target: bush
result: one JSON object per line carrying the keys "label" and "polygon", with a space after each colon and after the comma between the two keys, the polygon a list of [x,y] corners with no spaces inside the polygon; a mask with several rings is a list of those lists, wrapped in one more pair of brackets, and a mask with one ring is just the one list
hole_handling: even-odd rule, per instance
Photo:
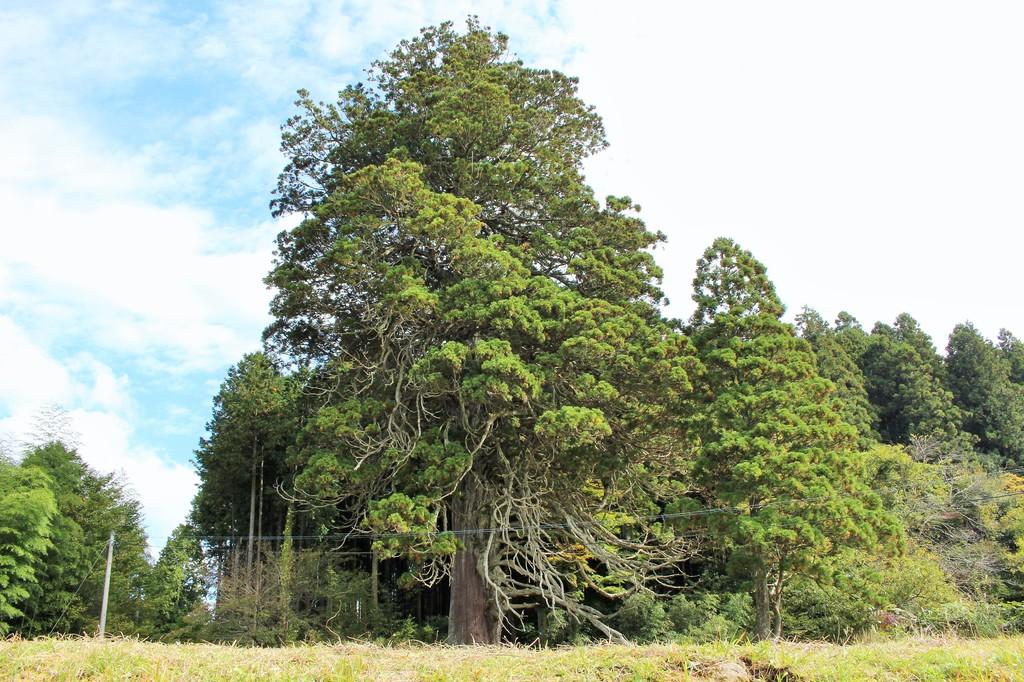
{"label": "bush", "polygon": [[[788,635],[804,639],[825,639],[842,642],[874,631],[903,632],[922,627],[921,622],[927,611],[961,601],[961,595],[951,583],[934,556],[919,549],[889,560],[880,560],[864,552],[846,552],[834,558],[830,568],[835,578],[832,583],[819,584],[805,576],[795,576],[787,586],[784,602],[784,628]],[[932,618],[937,621],[942,619],[933,613]]]}
{"label": "bush", "polygon": [[1014,602],[988,602],[963,599],[924,610],[918,621],[918,629],[930,632],[949,633],[972,637],[993,637],[1024,632],[1024,603]]}
{"label": "bush", "polygon": [[570,618],[565,610],[560,608],[553,608],[545,611],[542,620],[542,625],[538,635],[542,643],[546,646],[568,643],[572,643],[576,637],[579,629],[577,624]]}
{"label": "bush", "polygon": [[665,638],[670,631],[671,623],[662,604],[651,594],[640,593],[629,596],[613,620],[613,625],[625,636],[633,641],[641,643],[654,641]]}
{"label": "bush", "polygon": [[735,640],[749,627],[752,618],[753,608],[751,596],[744,593],[701,593],[689,597],[682,594],[677,595],[670,600],[666,611],[673,631],[680,636],[696,641]]}
{"label": "bush", "polygon": [[378,626],[380,634],[375,638],[378,643],[386,645],[415,642],[430,643],[436,643],[445,637],[447,633],[447,618],[431,618],[419,624],[413,616],[382,621]]}
{"label": "bush", "polygon": [[350,568],[327,552],[309,550],[295,552],[290,587],[286,590],[281,579],[281,564],[279,556],[272,552],[263,553],[249,570],[242,566],[221,575],[213,615],[203,629],[200,639],[260,646],[276,646],[294,641],[319,642],[371,636],[386,639],[424,639],[437,636],[422,628],[412,627],[395,614],[391,604],[384,598],[381,604],[372,604],[370,575],[364,571]]}

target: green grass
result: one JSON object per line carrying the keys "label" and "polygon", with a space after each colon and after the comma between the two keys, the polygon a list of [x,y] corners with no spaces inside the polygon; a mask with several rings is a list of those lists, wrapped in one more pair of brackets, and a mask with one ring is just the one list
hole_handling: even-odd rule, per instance
{"label": "green grass", "polygon": [[661,681],[721,679],[727,672],[754,671],[756,680],[901,680],[1024,681],[1024,637],[991,639],[907,639],[842,646],[812,643],[621,646],[606,645],[546,650],[507,647],[380,646],[359,644],[297,646],[269,650],[200,644],[156,644],[127,639],[69,639],[11,640],[0,642],[0,678],[16,680],[316,680],[320,681],[389,680],[424,682],[491,680],[535,682],[542,680],[578,681],[603,680]]}

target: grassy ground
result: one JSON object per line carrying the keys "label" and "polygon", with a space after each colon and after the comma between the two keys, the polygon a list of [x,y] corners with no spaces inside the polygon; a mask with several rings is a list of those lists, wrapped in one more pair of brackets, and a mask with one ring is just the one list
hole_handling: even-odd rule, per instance
{"label": "grassy ground", "polygon": [[942,639],[911,639],[845,646],[793,643],[749,645],[714,644],[710,645],[598,646],[535,651],[526,648],[413,646],[383,647],[370,645],[302,646],[273,649],[255,649],[210,645],[166,645],[127,640],[54,639],[0,641],[0,678],[19,680],[323,680],[403,680],[423,682],[486,680],[528,681],[657,680],[1024,680],[1024,637],[980,640]]}

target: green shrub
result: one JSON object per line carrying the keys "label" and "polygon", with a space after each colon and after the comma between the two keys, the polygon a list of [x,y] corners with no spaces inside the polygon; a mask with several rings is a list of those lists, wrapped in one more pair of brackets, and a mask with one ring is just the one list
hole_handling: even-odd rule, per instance
{"label": "green shrub", "polygon": [[418,623],[414,617],[394,618],[382,623],[377,627],[380,633],[376,639],[378,643],[385,645],[414,642],[433,643],[440,641],[447,635],[447,617],[442,624],[437,618],[428,619],[423,623]]}
{"label": "green shrub", "polygon": [[832,559],[833,582],[820,584],[804,577],[797,577],[787,585],[784,603],[785,630],[789,635],[803,639],[827,639],[841,642],[875,631],[898,633],[919,629],[932,630],[957,630],[954,626],[937,625],[964,619],[952,612],[944,616],[941,607],[958,603],[963,599],[934,557],[923,550],[915,549],[904,555],[883,561],[864,552],[846,552]]}
{"label": "green shrub", "polygon": [[1024,604],[1017,602],[991,602],[962,599],[954,602],[937,605],[922,612],[917,623],[918,629],[926,632],[949,633],[972,637],[993,637],[1024,632]]}
{"label": "green shrub", "polygon": [[673,631],[677,634],[691,640],[698,641],[735,640],[750,626],[753,611],[751,596],[745,593],[727,593],[721,594],[708,592],[689,596],[680,594],[669,600],[666,612]]}
{"label": "green shrub", "polygon": [[653,595],[640,593],[629,596],[613,620],[613,625],[625,636],[633,641],[642,643],[655,641],[666,637],[670,631],[671,623],[662,604]]}
{"label": "green shrub", "polygon": [[577,624],[570,618],[564,609],[554,608],[545,611],[542,621],[543,625],[540,629],[539,636],[544,645],[548,646],[573,642],[578,630]]}

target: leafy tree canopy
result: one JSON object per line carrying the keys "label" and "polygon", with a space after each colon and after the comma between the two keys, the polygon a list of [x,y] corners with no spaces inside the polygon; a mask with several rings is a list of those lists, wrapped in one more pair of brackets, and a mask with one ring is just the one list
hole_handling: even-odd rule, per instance
{"label": "leafy tree canopy", "polygon": [[808,341],[813,349],[819,374],[833,383],[836,389],[835,396],[838,401],[837,409],[843,421],[857,429],[858,445],[861,449],[868,449],[877,440],[875,411],[868,398],[864,376],[849,349],[840,337],[841,332],[850,336],[850,331],[842,332],[831,328],[817,312],[806,307],[796,319],[800,336]]}
{"label": "leafy tree canopy", "polygon": [[859,361],[865,376],[869,399],[877,410],[879,434],[883,442],[893,444],[909,444],[912,436],[926,436],[938,438],[950,448],[970,453],[973,444],[972,438],[961,430],[963,414],[954,403],[953,396],[944,384],[945,368],[930,339],[911,316],[902,313],[892,326],[878,322],[871,333]]}
{"label": "leafy tree canopy", "polygon": [[[445,24],[422,31],[369,70],[369,84],[344,88],[335,104],[315,104],[304,93],[283,137],[290,162],[280,177],[275,211],[305,213],[304,222],[279,236],[277,261],[267,280],[276,290],[267,342],[290,358],[318,369],[310,388],[323,396],[298,448],[296,488],[312,507],[329,502],[340,510],[337,524],[385,535],[374,546],[388,555],[404,554],[424,582],[449,574],[453,582],[450,636],[454,642],[493,642],[527,602],[557,605],[612,635],[600,612],[581,599],[586,588],[613,599],[639,589],[658,563],[658,531],[639,519],[652,511],[678,460],[678,442],[664,437],[666,411],[689,389],[690,342],[670,328],[658,312],[660,271],[649,252],[663,237],[646,229],[629,198],[610,198],[600,205],[582,180],[581,161],[606,144],[599,117],[576,96],[576,80],[555,71],[532,69],[507,55],[507,38],[470,22],[464,34]],[[629,543],[597,521],[614,510],[628,515],[637,528]],[[603,583],[601,576],[616,575],[619,585]]]}
{"label": "leafy tree canopy", "polygon": [[144,603],[147,626],[153,635],[172,635],[186,625],[186,618],[196,607],[200,607],[209,589],[209,569],[205,561],[201,545],[194,529],[186,525],[178,525],[169,538],[147,578]]}
{"label": "leafy tree canopy", "polygon": [[207,427],[208,435],[201,440],[194,457],[201,484],[193,503],[192,520],[200,534],[223,537],[225,542],[218,542],[216,551],[225,551],[227,540],[234,539],[236,548],[244,535],[258,535],[263,528],[256,528],[257,520],[275,522],[279,533],[286,507],[275,491],[277,485],[291,481],[291,469],[286,460],[286,450],[294,441],[298,425],[298,406],[302,375],[285,376],[264,353],[253,353],[245,356],[230,369],[214,400],[213,416]]}
{"label": "leafy tree canopy", "polygon": [[1008,362],[1010,367],[1010,377],[1013,382],[1019,384],[1024,384],[1024,343],[1009,331],[1005,329],[1001,329],[998,336],[998,347]]}
{"label": "leafy tree canopy", "polygon": [[791,574],[814,574],[827,579],[826,556],[842,547],[860,545],[875,548],[898,533],[891,518],[881,510],[880,500],[866,487],[862,459],[855,454],[856,430],[843,422],[832,399],[833,384],[819,375],[809,342],[796,336],[794,328],[780,320],[784,310],[762,264],[731,240],[719,238],[698,262],[694,284],[697,307],[691,322],[691,332],[704,369],[697,384],[698,405],[690,425],[701,441],[693,471],[694,479],[715,506],[741,509],[738,513],[724,513],[711,517],[731,552],[733,565],[754,576],[755,637],[779,636],[782,631],[782,597],[786,581]]}
{"label": "leafy tree canopy", "polygon": [[49,482],[43,472],[33,467],[22,468],[11,463],[0,461],[0,635],[6,635],[11,630],[11,622],[23,616],[23,609],[32,587],[38,583],[40,570],[47,552],[53,547],[51,539],[51,522],[57,511],[53,495],[49,488]]}
{"label": "leafy tree canopy", "polygon": [[131,633],[139,631],[137,607],[143,599],[145,579],[149,569],[146,538],[142,523],[141,505],[121,479],[112,474],[99,474],[88,467],[76,452],[60,442],[52,442],[27,451],[20,467],[44,472],[55,500],[57,512],[52,519],[51,546],[46,553],[45,565],[37,574],[38,581],[30,588],[31,603],[18,627],[23,634],[45,634],[56,627],[61,632],[86,632],[94,629],[98,621],[103,579],[102,563],[110,533],[114,532],[116,536],[107,626],[113,631]]}
{"label": "leafy tree canopy", "polygon": [[947,383],[956,404],[964,413],[964,430],[976,437],[979,449],[1014,463],[1024,463],[1024,386],[1012,382],[1012,362],[993,344],[984,338],[973,325],[968,323],[956,326],[949,339],[946,358]]}

